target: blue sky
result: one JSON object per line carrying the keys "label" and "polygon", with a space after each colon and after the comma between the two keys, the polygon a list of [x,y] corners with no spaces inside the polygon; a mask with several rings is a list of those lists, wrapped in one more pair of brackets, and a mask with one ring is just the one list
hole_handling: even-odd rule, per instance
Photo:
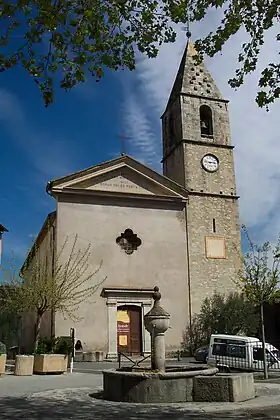
{"label": "blue sky", "polygon": [[123,93],[121,84],[117,80],[116,74],[108,72],[102,82],[96,83],[93,78],[86,84],[67,94],[61,90],[56,92],[56,102],[46,110],[37,87],[27,75],[19,68],[13,71],[1,74],[0,85],[0,108],[1,158],[0,196],[1,214],[1,223],[8,227],[9,233],[5,235],[4,249],[6,255],[11,249],[22,256],[31,239],[30,235],[37,233],[47,213],[54,209],[54,201],[45,193],[45,186],[48,180],[55,178],[92,165],[101,161],[116,157],[120,152],[121,143],[118,137],[124,130],[121,105],[123,101]]}
{"label": "blue sky", "polygon": [[[1,137],[0,222],[9,229],[4,238],[4,257],[14,251],[22,260],[31,241],[31,236],[37,234],[47,214],[54,209],[54,200],[45,193],[45,183],[49,180],[118,156],[121,150],[121,140],[117,137],[123,133],[128,136],[126,152],[157,170],[161,170],[161,133],[160,118],[174,80],[186,41],[184,32],[178,27],[178,38],[175,44],[164,46],[156,60],[141,59],[137,71],[132,73],[125,71],[116,72],[107,71],[104,78],[98,84],[92,79],[68,93],[61,90],[56,91],[55,103],[46,110],[36,84],[19,68],[0,75],[0,133]],[[212,60],[207,60],[207,64],[224,96],[231,100],[230,113],[232,141],[236,146],[235,155],[238,191],[241,196],[240,205],[242,223],[246,223],[258,240],[274,240],[280,229],[280,191],[279,186],[280,173],[279,156],[280,152],[279,131],[279,103],[275,104],[270,112],[258,109],[254,101],[257,85],[258,72],[247,79],[246,84],[236,92],[229,88],[227,81],[234,73],[237,55],[245,35],[237,34],[228,44],[224,53]],[[275,52],[273,33],[268,36],[266,46],[261,56],[260,67],[273,59]],[[193,38],[208,32],[210,23],[205,22],[193,31]]]}

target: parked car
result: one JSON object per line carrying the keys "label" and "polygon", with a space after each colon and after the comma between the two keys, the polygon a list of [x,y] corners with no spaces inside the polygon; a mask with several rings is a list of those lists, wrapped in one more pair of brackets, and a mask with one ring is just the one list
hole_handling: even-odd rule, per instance
{"label": "parked car", "polygon": [[194,356],[196,361],[200,362],[207,363],[208,357],[209,346],[204,346],[199,348],[195,351],[195,352]]}

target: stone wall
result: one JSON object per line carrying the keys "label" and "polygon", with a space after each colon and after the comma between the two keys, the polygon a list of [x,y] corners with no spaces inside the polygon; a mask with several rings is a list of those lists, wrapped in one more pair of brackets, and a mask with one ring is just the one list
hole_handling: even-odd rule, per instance
{"label": "stone wall", "polygon": [[[234,165],[233,154],[233,150],[212,145],[210,148],[208,144],[202,144],[184,143],[184,150],[185,174],[185,180],[187,188],[191,191],[206,192],[206,193],[230,195],[236,195],[236,191],[235,174],[233,169]],[[211,153],[215,155],[219,161],[219,168],[217,172],[211,173],[207,172],[202,166],[201,161],[204,155]]]}
{"label": "stone wall", "polygon": [[[193,196],[191,195],[187,206],[190,261],[191,305],[193,314],[199,312],[202,300],[206,297],[211,295],[215,292],[225,293],[236,290],[235,280],[241,267],[241,256],[240,233],[238,206],[238,200],[230,198],[226,199],[222,197],[200,196]],[[206,250],[205,237],[221,237],[225,239],[226,251],[226,259],[208,259],[206,255]],[[213,232],[213,219],[215,219],[215,223],[216,233]]]}
{"label": "stone wall", "polygon": [[[137,289],[152,288],[157,284],[161,289],[163,306],[171,315],[171,327],[166,334],[166,349],[179,348],[187,320],[188,308],[188,297],[185,214],[181,204],[157,204],[151,200],[145,205],[130,199],[114,199],[82,197],[70,198],[66,196],[58,202],[57,211],[58,235],[58,248],[68,235],[72,239],[76,233],[79,239],[79,247],[85,247],[91,242],[92,250],[91,270],[97,267],[102,260],[102,268],[91,281],[96,282],[107,276],[106,281],[102,284],[94,297],[94,304],[85,303],[80,306],[80,312],[76,314],[84,319],[75,325],[68,319],[64,320],[62,316],[56,314],[56,335],[66,335],[71,327],[76,326],[76,337],[82,341],[84,349],[102,350],[107,351],[108,341],[108,317],[106,303],[106,299],[100,296],[103,287],[135,288]],[[116,242],[116,238],[127,228],[132,229],[142,241],[140,247],[131,255],[127,255]]]}
{"label": "stone wall", "polygon": [[185,185],[185,179],[186,173],[185,175],[184,158],[185,160],[183,144],[181,144],[174,148],[174,149],[168,158],[163,161],[163,171],[165,175],[181,185]]}
{"label": "stone wall", "polygon": [[[47,268],[50,276],[52,275],[53,261],[54,255],[55,237],[56,221],[55,217],[50,217],[50,214],[44,224],[37,238],[36,250],[34,256],[31,252],[32,257],[26,260],[27,262],[26,270],[24,272],[24,278],[28,281],[29,278],[34,275],[33,271],[36,266],[47,263]],[[20,344],[22,351],[33,351],[35,333],[36,313],[26,313],[22,318]],[[40,330],[40,336],[50,338],[52,333],[52,318],[50,312],[45,312],[42,318]]]}

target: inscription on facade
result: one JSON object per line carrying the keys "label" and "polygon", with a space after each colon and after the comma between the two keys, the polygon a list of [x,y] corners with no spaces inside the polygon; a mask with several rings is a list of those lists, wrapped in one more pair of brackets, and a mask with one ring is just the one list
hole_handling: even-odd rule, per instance
{"label": "inscription on facade", "polygon": [[126,191],[138,193],[142,193],[149,194],[150,192],[138,185],[129,180],[122,177],[118,177],[111,179],[92,186],[93,189],[103,190],[116,191]]}
{"label": "inscription on facade", "polygon": [[123,180],[112,182],[114,181],[106,181],[102,182],[97,186],[104,187],[110,187],[124,189],[142,189],[141,187],[135,184],[134,184],[127,180],[123,179]]}

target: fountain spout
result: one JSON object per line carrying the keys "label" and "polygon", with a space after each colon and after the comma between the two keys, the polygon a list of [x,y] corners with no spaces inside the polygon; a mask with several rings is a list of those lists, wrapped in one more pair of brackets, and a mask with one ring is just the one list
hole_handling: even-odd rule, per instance
{"label": "fountain spout", "polygon": [[159,292],[159,288],[155,285],[153,295],[154,303],[153,307],[144,317],[144,323],[146,330],[150,333],[151,337],[151,366],[152,370],[156,370],[160,372],[165,372],[165,333],[169,326],[170,314],[165,311],[160,305],[161,293]]}

